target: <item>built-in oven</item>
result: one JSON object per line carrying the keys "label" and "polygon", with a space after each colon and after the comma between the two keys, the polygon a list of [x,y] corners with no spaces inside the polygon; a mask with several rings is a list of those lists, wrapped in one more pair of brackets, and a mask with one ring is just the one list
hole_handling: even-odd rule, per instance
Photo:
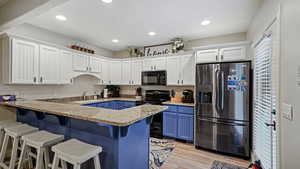
{"label": "built-in oven", "polygon": [[145,71],[143,72],[142,73],[142,85],[166,85],[167,78],[166,75],[166,71]]}

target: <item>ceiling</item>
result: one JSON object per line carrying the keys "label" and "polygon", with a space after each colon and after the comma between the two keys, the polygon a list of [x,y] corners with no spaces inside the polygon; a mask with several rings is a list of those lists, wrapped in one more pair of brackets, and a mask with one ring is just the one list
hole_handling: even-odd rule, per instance
{"label": "ceiling", "polygon": [[2,7],[6,2],[7,4],[8,0],[0,0],[0,7]]}
{"label": "ceiling", "polygon": [[[90,0],[86,1],[80,0],[71,0],[33,19],[28,23],[84,41],[112,50],[121,50],[129,46],[143,46],[164,43],[175,37],[181,37],[185,40],[189,40],[240,32],[246,32],[251,21],[254,15],[259,8],[262,0],[225,0],[187,0],[115,0],[110,4],[103,3],[101,0]],[[54,18],[59,14],[67,17],[67,21],[59,21]],[[202,26],[201,23],[205,18],[211,20],[211,24],[207,26]],[[147,34],[152,30],[158,34],[152,37]],[[111,39],[119,39],[119,43],[113,43]]]}

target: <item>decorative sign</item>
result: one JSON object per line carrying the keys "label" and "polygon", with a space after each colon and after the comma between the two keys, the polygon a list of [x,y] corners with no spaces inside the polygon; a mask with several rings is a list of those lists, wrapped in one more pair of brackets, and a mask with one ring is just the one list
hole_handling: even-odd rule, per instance
{"label": "decorative sign", "polygon": [[149,46],[145,46],[144,49],[144,53],[146,57],[155,56],[167,55],[172,53],[173,43],[166,43],[168,44],[164,44]]}

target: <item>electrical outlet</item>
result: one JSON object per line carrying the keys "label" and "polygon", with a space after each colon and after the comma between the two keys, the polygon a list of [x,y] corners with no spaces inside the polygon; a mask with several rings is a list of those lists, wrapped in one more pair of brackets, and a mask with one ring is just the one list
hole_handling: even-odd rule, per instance
{"label": "electrical outlet", "polygon": [[293,110],[292,105],[284,103],[283,102],[282,107],[283,118],[287,119],[291,121],[293,120]]}

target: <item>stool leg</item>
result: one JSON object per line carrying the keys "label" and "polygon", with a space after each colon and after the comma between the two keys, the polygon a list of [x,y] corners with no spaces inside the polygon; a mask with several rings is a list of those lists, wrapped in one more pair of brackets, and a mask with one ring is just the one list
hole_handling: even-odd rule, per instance
{"label": "stool leg", "polygon": [[44,165],[43,160],[44,149],[42,148],[38,148],[37,153],[37,157],[36,162],[37,160],[36,169],[44,169]]}
{"label": "stool leg", "polygon": [[17,156],[18,152],[17,154],[18,149],[19,137],[15,137],[17,138],[14,138],[12,152],[11,161],[10,159],[9,169],[14,169],[15,167],[16,162],[17,158]]}
{"label": "stool leg", "polygon": [[18,168],[16,169],[23,169],[23,162],[26,154],[27,148],[26,142],[24,140],[22,147],[21,153],[19,161]]}
{"label": "stool leg", "polygon": [[52,167],[52,169],[58,169],[59,159],[56,153],[54,156]]}
{"label": "stool leg", "polygon": [[30,169],[34,168],[33,167],[33,161],[31,155],[30,155],[32,151],[31,152],[31,147],[27,147],[26,152],[28,159],[28,165]]}
{"label": "stool leg", "polygon": [[100,161],[99,156],[98,154],[97,156],[96,156],[93,158],[94,162],[95,169],[101,169]]}
{"label": "stool leg", "polygon": [[0,131],[0,149],[2,149],[3,142],[4,140],[5,132],[4,131]]}
{"label": "stool leg", "polygon": [[9,135],[5,134],[4,141],[1,149],[0,158],[0,163],[4,163],[4,161],[6,153],[9,140]]}
{"label": "stool leg", "polygon": [[49,155],[50,157],[49,151],[49,147],[46,147],[45,150],[44,155],[45,165],[45,169],[48,169],[49,167],[50,160]]}
{"label": "stool leg", "polygon": [[62,169],[67,169],[67,164],[65,160],[61,160]]}

